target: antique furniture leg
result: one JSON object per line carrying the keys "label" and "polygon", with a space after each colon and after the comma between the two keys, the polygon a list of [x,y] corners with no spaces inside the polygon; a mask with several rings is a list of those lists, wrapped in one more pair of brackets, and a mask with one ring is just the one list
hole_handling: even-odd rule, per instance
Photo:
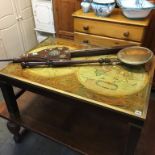
{"label": "antique furniture leg", "polygon": [[14,123],[10,121],[8,121],[7,124],[8,129],[13,135],[13,137],[16,143],[19,143],[21,141],[20,130],[20,126],[15,123]]}
{"label": "antique furniture leg", "polygon": [[7,127],[9,131],[13,134],[13,138],[16,143],[20,143],[23,137],[24,135],[25,137],[25,133],[26,134],[28,130],[24,128],[21,129],[20,125],[17,125],[17,124],[10,121],[7,122]]}
{"label": "antique furniture leg", "polygon": [[136,148],[140,137],[142,128],[143,126],[143,122],[140,122],[142,123],[138,125],[136,124],[130,123],[130,129],[128,139],[127,145],[126,146],[124,155],[134,155],[135,153]]}
{"label": "antique furniture leg", "polygon": [[11,118],[19,118],[20,116],[18,106],[16,101],[16,97],[14,93],[13,88],[12,86],[4,82],[1,82],[0,84],[2,92],[7,108]]}
{"label": "antique furniture leg", "polygon": [[[10,115],[10,118],[15,119],[19,119],[20,117],[20,115],[18,107],[17,102],[16,103],[17,96],[15,96],[13,89],[14,88],[10,85],[4,82],[1,82],[0,84],[4,99],[6,103],[7,108]],[[16,143],[19,143],[20,142],[23,135],[26,131],[26,129],[22,129],[22,131],[20,125],[18,125],[15,123],[11,121],[8,121],[7,125],[8,129],[13,135],[13,137]],[[23,94],[23,91],[22,92]]]}

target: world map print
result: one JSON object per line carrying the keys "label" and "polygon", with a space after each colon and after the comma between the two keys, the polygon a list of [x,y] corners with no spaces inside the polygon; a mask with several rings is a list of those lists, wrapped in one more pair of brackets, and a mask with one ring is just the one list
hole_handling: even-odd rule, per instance
{"label": "world map print", "polygon": [[146,85],[148,81],[148,77],[144,69],[140,67],[131,69],[126,67],[117,65],[118,66],[102,66],[88,67],[90,66],[84,67],[79,69],[78,72],[77,77],[78,75],[78,79],[82,85],[83,85],[87,88],[97,93],[108,96],[121,96],[134,94],[138,92],[143,89]]}
{"label": "world map print", "polygon": [[[136,67],[135,66],[115,65],[108,65],[90,64],[86,64],[84,65],[77,65],[73,67],[50,68],[37,68],[29,69],[28,71],[32,74],[38,75],[38,76],[46,78],[58,77],[67,75],[71,74],[75,74],[76,75],[79,82],[81,84],[86,88],[96,93],[101,94],[107,96],[118,96],[131,95],[136,93],[143,89],[147,84],[148,80],[148,75],[145,71],[144,67],[140,66]],[[93,56],[89,57],[73,58],[75,59],[96,60],[100,58],[116,58],[116,56],[112,55],[103,55],[99,56]],[[38,52],[44,49],[52,48],[56,48],[53,46],[44,46],[46,47],[39,48],[31,52]],[[73,49],[73,48],[68,47],[68,48]],[[60,47],[62,46],[58,46],[56,47]]]}

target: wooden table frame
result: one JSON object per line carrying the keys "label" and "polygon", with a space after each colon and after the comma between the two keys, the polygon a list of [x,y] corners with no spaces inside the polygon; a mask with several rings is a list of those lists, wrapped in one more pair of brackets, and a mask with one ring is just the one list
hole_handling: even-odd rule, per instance
{"label": "wooden table frame", "polygon": [[[17,124],[18,120],[20,120],[20,113],[16,100],[24,91],[25,90],[26,90],[39,94],[44,95],[48,97],[50,96],[51,97],[59,100],[61,98],[63,102],[69,100],[75,102],[79,102],[83,104],[87,104],[83,101],[77,100],[71,97],[61,94],[59,94],[57,93],[33,84],[27,83],[16,79],[10,78],[4,75],[0,75],[0,86],[2,90],[3,95],[6,103],[7,109],[10,115],[10,116],[8,119],[9,121],[7,125],[9,130],[14,136],[14,139],[17,143],[21,138],[21,134],[19,133],[20,129],[20,126],[22,126],[22,124]],[[116,115],[118,115],[129,122],[130,126],[130,130],[129,134],[128,139],[124,153],[126,155],[133,155],[135,151],[141,132],[142,128],[144,124],[144,120],[141,119],[137,117],[129,116],[126,114],[121,113],[113,110],[107,109],[106,110],[110,113]],[[13,86],[15,86],[21,89],[23,90],[16,95],[15,95],[13,90]],[[44,136],[46,135],[44,134],[43,134]]]}

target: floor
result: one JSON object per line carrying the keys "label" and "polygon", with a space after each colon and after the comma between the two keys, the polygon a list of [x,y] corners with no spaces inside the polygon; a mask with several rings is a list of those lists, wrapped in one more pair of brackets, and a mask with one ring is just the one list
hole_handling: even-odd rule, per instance
{"label": "floor", "polygon": [[[9,132],[6,127],[6,121],[2,119],[0,119],[0,155],[35,155],[33,154],[42,155],[79,155],[79,153],[73,151],[68,148],[54,142],[36,134],[32,133],[27,134],[27,135],[24,140],[21,144],[15,144],[12,138],[12,136]],[[135,155],[155,155],[155,126],[154,122],[155,114],[155,92],[152,92],[151,97],[151,103],[150,103],[147,117],[141,136]],[[114,153],[104,154],[107,155],[120,155],[118,152],[116,153],[112,151]],[[107,144],[108,146],[107,150],[109,151],[110,149],[111,144]],[[0,98],[2,98],[1,91],[0,93]],[[120,142],[118,138],[117,143],[119,143]],[[101,155],[103,154],[98,154]]]}
{"label": "floor", "polygon": [[[69,149],[63,146],[45,138],[36,134],[32,133],[27,134],[24,138],[24,141],[20,144],[15,144],[15,143],[12,138],[12,136],[7,129],[6,124],[6,120],[0,118],[0,155],[36,155],[34,154],[41,155],[80,155],[80,154]],[[0,90],[0,100],[2,100],[2,95]]]}

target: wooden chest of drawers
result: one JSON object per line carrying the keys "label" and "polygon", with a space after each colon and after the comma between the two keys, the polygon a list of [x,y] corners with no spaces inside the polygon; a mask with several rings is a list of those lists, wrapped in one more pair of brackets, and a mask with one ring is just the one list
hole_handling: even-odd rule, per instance
{"label": "wooden chest of drawers", "polygon": [[74,39],[81,42],[88,43],[101,46],[108,46],[127,45],[132,44],[137,45],[141,45],[143,42],[144,37],[146,32],[146,30],[149,24],[149,18],[148,18],[144,20],[132,20],[128,19],[122,15],[120,9],[115,9],[109,17],[97,17],[93,12],[87,13],[83,13],[81,9],[77,11],[73,14],[74,20]]}

